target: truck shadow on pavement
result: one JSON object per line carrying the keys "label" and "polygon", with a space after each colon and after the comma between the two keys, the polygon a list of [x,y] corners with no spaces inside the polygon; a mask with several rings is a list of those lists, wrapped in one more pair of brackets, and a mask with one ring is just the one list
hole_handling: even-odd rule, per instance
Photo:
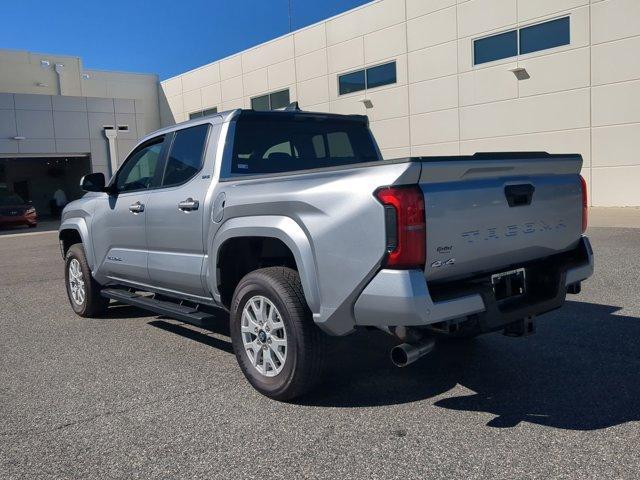
{"label": "truck shadow on pavement", "polygon": [[[161,316],[160,319],[149,322],[150,325],[168,332],[170,332],[212,347],[228,353],[233,354],[233,348],[230,340],[224,340],[196,330],[192,326],[174,323],[177,320],[172,320]],[[209,327],[207,332],[227,336],[229,336],[228,322],[220,320],[215,329]],[[165,320],[171,320],[170,322]]]}
{"label": "truck shadow on pavement", "polygon": [[[509,338],[496,333],[469,340],[441,340],[433,353],[400,370],[389,361],[389,350],[398,342],[380,331],[359,331],[350,336],[330,339],[325,379],[314,392],[296,401],[301,406],[354,408],[405,404],[436,398],[434,402],[417,405],[412,414],[419,415],[434,407],[465,412],[484,412],[492,416],[486,426],[501,428],[513,427],[523,422],[570,430],[589,430],[600,429],[640,419],[640,318],[620,314],[620,307],[597,304],[568,301],[562,309],[539,318],[535,335],[522,338]],[[232,354],[231,342],[217,337],[229,335],[227,321],[222,321],[212,330],[200,330],[160,318],[148,324]],[[459,386],[469,391],[462,395]]]}
{"label": "truck shadow on pavement", "polygon": [[[640,318],[617,314],[619,307],[567,301],[563,309],[540,318],[537,323],[538,334],[523,338],[507,338],[498,333],[464,341],[441,341],[433,353],[404,369],[393,367],[388,359],[389,348],[394,344],[391,337],[373,332],[364,332],[332,342],[327,379],[315,393],[299,402],[308,405],[338,407],[356,407],[401,404],[423,400],[442,395],[433,405],[446,409],[471,412],[485,412],[495,416],[486,425],[499,428],[512,427],[524,422],[571,430],[594,430],[640,419]],[[414,414],[418,415],[432,405],[426,404],[415,409]],[[451,392],[458,384],[470,391],[460,395],[459,388]]]}

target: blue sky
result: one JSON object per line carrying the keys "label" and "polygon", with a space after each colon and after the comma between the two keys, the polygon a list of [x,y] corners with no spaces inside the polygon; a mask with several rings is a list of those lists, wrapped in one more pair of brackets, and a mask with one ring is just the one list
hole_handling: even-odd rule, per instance
{"label": "blue sky", "polygon": [[[110,0],[106,2],[91,0],[22,0],[7,2],[2,6],[2,27],[0,31],[0,48],[78,56],[82,58],[85,68],[156,73],[164,79],[221,58],[289,32],[288,0]],[[297,29],[367,2],[366,0],[292,0],[292,29]]]}

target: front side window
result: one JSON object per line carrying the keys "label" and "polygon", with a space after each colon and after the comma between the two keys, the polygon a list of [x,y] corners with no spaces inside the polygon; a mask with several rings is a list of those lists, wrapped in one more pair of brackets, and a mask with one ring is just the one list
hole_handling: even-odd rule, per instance
{"label": "front side window", "polygon": [[116,186],[117,191],[122,192],[141,190],[147,189],[151,187],[156,173],[165,137],[161,137],[133,152],[131,156],[127,159],[121,170],[117,173]]}
{"label": "front side window", "polygon": [[190,179],[201,169],[204,151],[209,127],[207,123],[193,127],[177,131],[167,158],[167,162],[162,183],[162,186],[170,186],[182,184]]}

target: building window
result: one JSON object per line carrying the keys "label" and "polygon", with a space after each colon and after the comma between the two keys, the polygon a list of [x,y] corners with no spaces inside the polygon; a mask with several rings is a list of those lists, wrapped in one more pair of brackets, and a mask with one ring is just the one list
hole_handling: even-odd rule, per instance
{"label": "building window", "polygon": [[394,62],[389,63],[369,68],[366,71],[366,77],[367,89],[373,88],[390,84],[396,83],[396,63]]}
{"label": "building window", "polygon": [[372,67],[338,76],[339,90],[339,94],[342,95],[367,89],[375,88],[385,85],[396,83],[397,79],[396,74],[396,61]]}
{"label": "building window", "polygon": [[189,119],[193,119],[197,118],[204,117],[218,113],[217,112],[217,107],[213,107],[208,109],[207,109],[190,113],[189,115]]}
{"label": "building window", "polygon": [[363,90],[366,88],[365,73],[366,72],[363,70],[358,71],[339,76],[339,91],[340,95],[346,94]]}
{"label": "building window", "polygon": [[501,59],[513,57],[569,44],[570,40],[570,17],[562,18],[501,33],[473,41],[474,65],[490,62]]}
{"label": "building window", "polygon": [[547,49],[570,44],[570,21],[569,17],[564,17],[559,19],[527,27],[520,29],[520,42],[519,47],[521,55]]}
{"label": "building window", "polygon": [[474,41],[474,64],[476,65],[501,59],[516,56],[517,54],[517,31],[513,30]]}
{"label": "building window", "polygon": [[260,96],[251,99],[251,108],[255,111],[263,111],[274,110],[284,108],[290,104],[289,89],[283,90]]}

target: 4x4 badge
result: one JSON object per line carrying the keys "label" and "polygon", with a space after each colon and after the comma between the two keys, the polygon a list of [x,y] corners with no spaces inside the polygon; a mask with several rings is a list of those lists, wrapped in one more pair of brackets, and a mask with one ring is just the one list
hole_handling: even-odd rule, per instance
{"label": "4x4 badge", "polygon": [[435,261],[431,264],[431,268],[437,268],[445,266],[450,266],[455,264],[455,258],[451,258],[447,260],[439,260]]}

